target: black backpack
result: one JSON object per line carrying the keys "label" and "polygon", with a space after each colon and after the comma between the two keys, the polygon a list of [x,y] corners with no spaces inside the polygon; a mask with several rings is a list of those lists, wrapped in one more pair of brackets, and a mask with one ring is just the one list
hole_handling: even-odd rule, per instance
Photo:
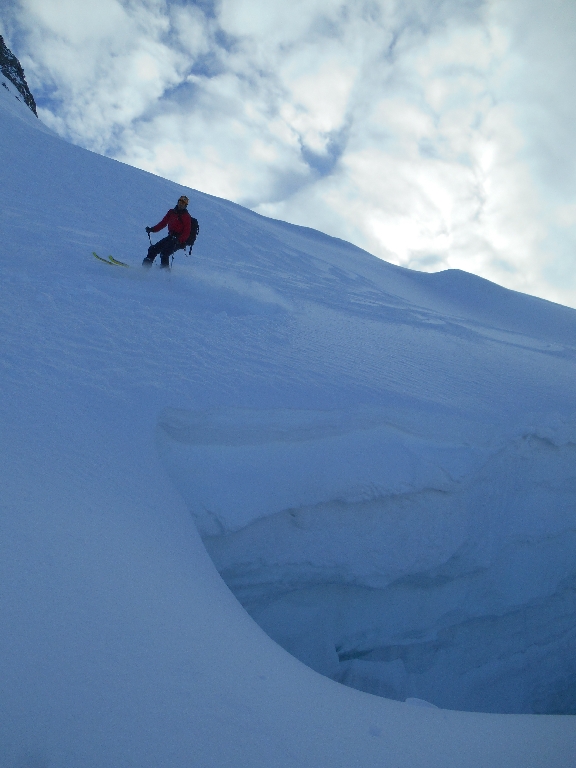
{"label": "black backpack", "polygon": [[191,216],[191,227],[190,234],[188,238],[184,244],[184,248],[189,246],[189,255],[191,255],[193,245],[196,239],[199,232],[199,224],[197,219]]}

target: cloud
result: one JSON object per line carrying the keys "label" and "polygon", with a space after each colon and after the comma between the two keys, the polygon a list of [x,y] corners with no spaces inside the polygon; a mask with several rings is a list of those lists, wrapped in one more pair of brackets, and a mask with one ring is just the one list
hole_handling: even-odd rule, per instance
{"label": "cloud", "polygon": [[73,0],[22,0],[18,8],[17,18],[25,32],[27,53],[24,57],[31,82],[39,87],[39,98],[44,104],[40,115],[52,127],[71,139],[100,152],[109,152],[117,146],[119,133],[155,106],[167,90],[180,82],[187,63],[186,56],[169,44],[167,37],[169,22],[160,12],[163,4],[153,1],[123,5],[115,0],[101,0],[97,3],[78,3]]}
{"label": "cloud", "polygon": [[74,142],[190,186],[240,202],[260,212],[314,227],[347,239],[392,262],[430,271],[452,267],[470,270],[502,284],[576,306],[574,259],[576,243],[576,173],[573,132],[576,104],[571,83],[575,62],[576,7],[571,0],[389,0],[229,0],[189,2],[182,0],[88,0],[15,0],[6,29],[24,66],[45,122]]}

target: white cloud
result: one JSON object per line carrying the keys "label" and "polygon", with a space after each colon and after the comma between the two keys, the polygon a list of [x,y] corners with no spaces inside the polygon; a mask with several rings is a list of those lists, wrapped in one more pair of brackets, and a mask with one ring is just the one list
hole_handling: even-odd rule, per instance
{"label": "white cloud", "polygon": [[330,134],[340,128],[345,120],[349,98],[357,75],[357,69],[352,62],[343,61],[339,50],[323,50],[317,55],[316,51],[305,51],[301,57],[290,59],[288,64],[280,68],[280,74],[288,90],[289,98],[281,107],[280,114],[283,119],[312,151],[322,154],[326,151]]}
{"label": "white cloud", "polygon": [[50,91],[51,103],[39,111],[42,117],[51,127],[97,151],[109,151],[118,133],[155,105],[169,87],[178,85],[187,62],[181,53],[173,49],[164,38],[169,28],[169,22],[163,13],[164,3],[149,1],[124,5],[116,0],[101,0],[97,3],[78,3],[73,0],[21,0],[18,19],[27,34],[28,52],[25,59],[32,84],[42,84]]}
{"label": "white cloud", "polygon": [[85,146],[194,187],[241,202],[261,212],[318,228],[352,241],[393,262],[423,269],[463,268],[518,289],[576,305],[576,279],[573,275],[576,249],[576,172],[573,131],[576,115],[576,97],[572,93],[576,7],[572,0],[377,0],[276,0],[203,0],[196,3],[183,0],[17,0],[12,18],[20,54],[45,120],[64,135]]}

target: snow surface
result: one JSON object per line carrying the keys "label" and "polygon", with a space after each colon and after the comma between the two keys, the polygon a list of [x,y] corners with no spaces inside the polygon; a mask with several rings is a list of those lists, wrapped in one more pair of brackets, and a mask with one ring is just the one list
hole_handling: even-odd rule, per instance
{"label": "snow surface", "polygon": [[[183,189],[164,180],[67,144],[44,127],[8,90],[0,87],[0,184],[2,332],[0,600],[0,765],[57,767],[259,766],[425,767],[574,766],[576,718],[560,714],[492,714],[488,712],[576,713],[575,609],[576,571],[576,432],[574,392],[576,311],[506,290],[460,271],[428,275],[393,267],[340,240],[261,217],[225,201],[187,190],[202,231],[191,260],[178,253],[172,274],[138,268],[148,243],[143,228],[158,221]],[[129,270],[96,262],[91,250],[130,262]],[[249,612],[291,655],[268,637],[229,591],[213,563]]]}

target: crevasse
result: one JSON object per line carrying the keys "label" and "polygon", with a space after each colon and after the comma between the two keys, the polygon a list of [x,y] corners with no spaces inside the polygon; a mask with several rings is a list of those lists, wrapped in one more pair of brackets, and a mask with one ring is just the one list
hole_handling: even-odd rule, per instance
{"label": "crevasse", "polygon": [[382,409],[358,408],[336,411],[220,409],[202,412],[165,410],[158,427],[159,446],[168,470],[193,514],[205,544],[220,573],[247,611],[273,639],[313,669],[349,686],[393,699],[421,698],[442,708],[503,713],[576,713],[576,432],[572,423],[535,414],[529,423],[499,430],[482,424],[426,423],[419,431]]}

